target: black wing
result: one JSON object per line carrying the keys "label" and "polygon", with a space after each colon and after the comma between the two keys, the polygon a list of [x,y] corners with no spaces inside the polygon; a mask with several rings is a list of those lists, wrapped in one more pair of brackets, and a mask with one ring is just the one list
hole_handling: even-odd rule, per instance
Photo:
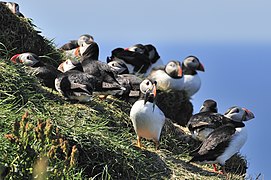
{"label": "black wing", "polygon": [[208,128],[217,128],[222,125],[227,124],[231,122],[232,121],[223,115],[218,113],[202,112],[201,112],[192,116],[189,121],[187,125],[188,128],[191,132],[195,130],[195,129]]}
{"label": "black wing", "polygon": [[216,159],[217,157],[221,155],[228,146],[232,137],[232,136],[235,132],[235,128],[234,125],[230,124],[225,125],[221,126],[213,131],[203,142],[201,147],[190,153],[191,157],[192,155],[193,157],[190,161],[190,162],[201,161],[199,162],[206,161],[212,161]]}
{"label": "black wing", "polygon": [[76,48],[79,47],[78,42],[77,40],[71,40],[70,42],[65,44],[58,49],[63,50],[71,50]]}
{"label": "black wing", "polygon": [[93,42],[85,51],[85,52],[81,55],[85,57],[83,58],[89,58],[94,60],[98,60],[99,58],[99,47],[97,43]]}

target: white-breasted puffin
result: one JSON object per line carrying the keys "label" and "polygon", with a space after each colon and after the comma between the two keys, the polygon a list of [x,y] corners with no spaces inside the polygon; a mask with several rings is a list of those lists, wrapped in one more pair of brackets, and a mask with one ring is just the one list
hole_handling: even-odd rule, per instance
{"label": "white-breasted puffin", "polygon": [[160,137],[161,132],[165,122],[165,116],[158,106],[155,105],[156,87],[156,83],[155,81],[153,82],[148,79],[145,79],[140,85],[140,89],[144,97],[141,97],[139,100],[134,103],[131,109],[130,114],[130,118],[132,121],[134,129],[137,135],[137,146],[141,148],[142,146],[141,142],[141,138],[143,138],[150,139],[154,141],[156,146],[156,150],[158,149]]}
{"label": "white-breasted puffin", "polygon": [[35,75],[41,82],[41,83],[50,88],[55,89],[55,82],[54,84],[55,78],[62,72],[60,72],[53,66],[49,64],[46,64],[41,61],[40,62],[40,57],[33,53],[23,53],[21,54],[17,54],[13,56],[10,60],[14,63],[20,63],[28,67],[28,71],[31,75]]}
{"label": "white-breasted puffin", "polygon": [[226,174],[225,168],[224,166],[226,161],[239,151],[245,143],[247,139],[247,131],[244,122],[252,119],[255,117],[252,112],[244,108],[236,106],[229,108],[225,114],[225,116],[232,120],[231,122],[220,126],[213,131],[208,136],[203,142],[201,146],[194,151],[189,154],[194,157],[188,162],[212,163],[214,167],[214,169],[217,173],[217,170],[215,164],[217,163],[222,166],[222,174]]}
{"label": "white-breasted puffin", "polygon": [[182,69],[179,61],[171,60],[164,66],[160,66],[153,68],[147,78],[152,80],[153,81],[157,81],[157,89],[163,91],[176,90],[180,91],[184,89],[184,81]]}
{"label": "white-breasted puffin", "polygon": [[189,56],[185,58],[182,63],[182,67],[184,79],[184,89],[189,97],[193,96],[196,92],[197,93],[201,86],[201,80],[197,72],[198,71],[205,71],[204,67],[197,57],[193,56]]}
{"label": "white-breasted puffin", "polygon": [[97,88],[101,88],[101,81],[99,85],[99,83],[96,78],[95,76],[76,70],[71,70],[64,73],[59,74],[55,80],[55,86],[56,90],[66,98],[70,100],[76,100],[80,102],[89,102],[92,98],[93,91]]}

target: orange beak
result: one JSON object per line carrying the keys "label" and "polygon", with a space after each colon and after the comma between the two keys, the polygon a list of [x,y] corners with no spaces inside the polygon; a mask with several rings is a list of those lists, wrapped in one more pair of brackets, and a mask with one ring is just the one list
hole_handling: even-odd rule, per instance
{"label": "orange beak", "polygon": [[178,77],[182,77],[183,75],[182,69],[180,65],[178,65]]}
{"label": "orange beak", "polygon": [[200,63],[198,68],[197,69],[197,70],[202,71],[204,72],[205,70],[203,64]]}
{"label": "orange beak", "polygon": [[251,120],[251,119],[255,118],[254,114],[252,112],[245,108],[241,108],[246,112],[246,117],[245,121]]}
{"label": "orange beak", "polygon": [[156,83],[157,85],[156,80],[153,84],[153,88],[152,92],[154,96],[155,98],[157,94],[156,90],[157,92]]}
{"label": "orange beak", "polygon": [[22,54],[17,54],[13,56],[12,56],[10,60],[14,63],[16,64],[17,62],[18,56]]}
{"label": "orange beak", "polygon": [[58,67],[57,70],[58,70],[62,72],[64,72],[64,69],[63,64],[66,62],[62,62]]}

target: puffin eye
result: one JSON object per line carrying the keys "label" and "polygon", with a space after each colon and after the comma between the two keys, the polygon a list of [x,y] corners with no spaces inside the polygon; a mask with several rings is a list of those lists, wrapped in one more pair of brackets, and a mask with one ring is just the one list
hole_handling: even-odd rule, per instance
{"label": "puffin eye", "polygon": [[30,60],[30,56],[25,57],[29,60]]}
{"label": "puffin eye", "polygon": [[145,84],[148,86],[150,84],[149,81]]}
{"label": "puffin eye", "polygon": [[234,111],[234,113],[239,113],[239,109],[237,107]]}

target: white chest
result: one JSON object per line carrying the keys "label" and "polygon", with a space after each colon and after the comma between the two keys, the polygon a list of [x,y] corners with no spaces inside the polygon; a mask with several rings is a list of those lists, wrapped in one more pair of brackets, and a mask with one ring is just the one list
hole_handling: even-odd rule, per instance
{"label": "white chest", "polygon": [[168,74],[161,70],[157,70],[154,74],[153,72],[151,78],[152,79],[156,81],[157,81],[157,86],[159,90],[183,90],[184,88],[184,78],[180,78],[176,79],[169,76]]}
{"label": "white chest", "polygon": [[201,85],[201,80],[198,74],[194,75],[184,75],[184,88],[188,95],[188,96],[192,96],[200,89]]}
{"label": "white chest", "polygon": [[144,100],[140,100],[136,102],[135,102],[131,109],[130,113],[130,117],[132,121],[135,130],[138,136],[143,137],[149,139],[159,139],[162,128],[165,122],[165,117],[163,112],[156,106],[155,107],[153,111],[153,103],[151,103],[147,102],[144,106]]}
{"label": "white chest", "polygon": [[245,143],[247,139],[247,131],[246,127],[241,127],[243,128],[236,128],[236,131],[234,135],[232,136],[231,141],[229,145],[225,150],[223,154],[218,157],[217,160],[220,164],[224,165],[226,161],[227,160],[231,157],[241,149]]}

